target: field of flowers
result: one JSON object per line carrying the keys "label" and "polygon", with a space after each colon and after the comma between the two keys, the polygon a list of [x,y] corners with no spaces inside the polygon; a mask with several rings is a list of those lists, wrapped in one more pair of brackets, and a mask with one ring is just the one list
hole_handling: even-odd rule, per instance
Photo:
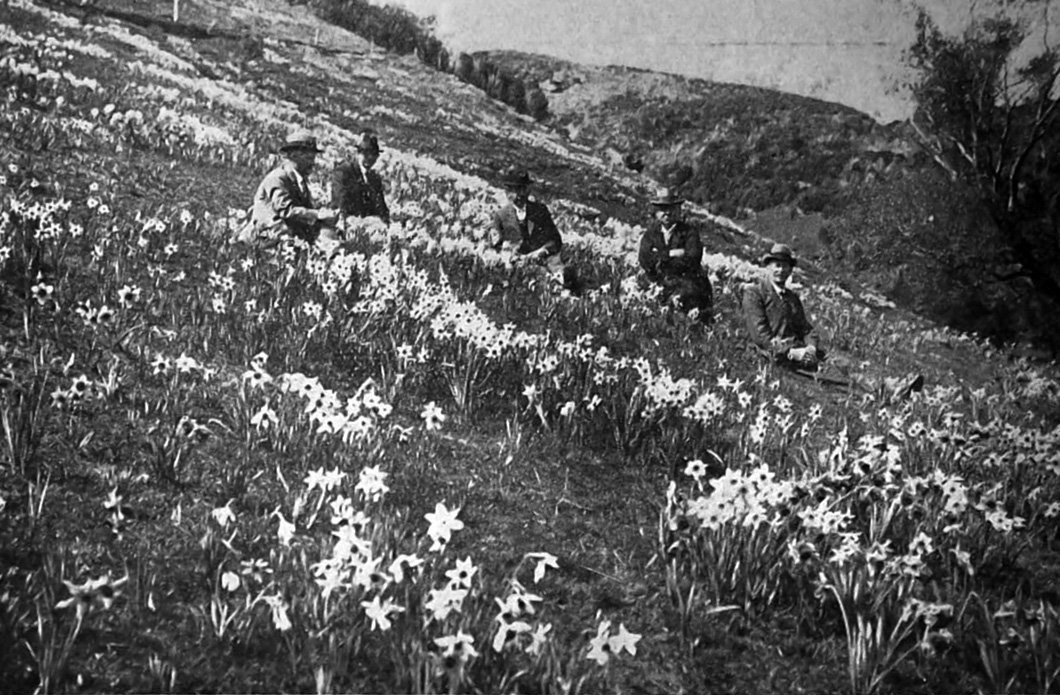
{"label": "field of flowers", "polygon": [[[821,281],[803,289],[811,312],[844,352],[893,372],[924,370],[929,386],[905,402],[801,379],[762,365],[744,346],[736,302],[738,285],[756,272],[742,248],[714,249],[704,257],[715,282],[719,319],[712,329],[665,309],[638,283],[634,255],[640,228],[614,218],[587,220],[577,188],[553,204],[586,292],[572,297],[548,277],[482,243],[498,191],[481,178],[410,149],[388,146],[380,163],[397,223],[349,225],[344,244],[248,249],[228,242],[286,124],[301,119],[294,100],[275,101],[203,72],[145,32],[107,19],[91,26],[28,0],[0,7],[0,168],[0,368],[0,679],[5,691],[628,692],[1056,692],[1060,686],[1060,553],[1060,415],[1056,372],[891,310],[877,298]],[[308,121],[329,147],[322,169],[353,137],[340,117],[352,107],[334,94],[332,106]],[[532,132],[512,138],[560,160],[564,152]],[[484,119],[483,137],[499,137],[514,126]],[[296,63],[314,85],[322,73]]]}

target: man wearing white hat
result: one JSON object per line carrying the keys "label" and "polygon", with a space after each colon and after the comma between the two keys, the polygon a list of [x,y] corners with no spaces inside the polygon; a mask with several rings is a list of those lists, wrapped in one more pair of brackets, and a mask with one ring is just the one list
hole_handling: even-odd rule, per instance
{"label": "man wearing white hat", "polygon": [[316,208],[309,189],[307,179],[315,164],[317,155],[324,150],[319,147],[316,139],[307,129],[296,129],[288,135],[279,149],[283,159],[280,164],[266,175],[255,192],[249,221],[238,234],[237,241],[274,246],[285,235],[293,236],[310,243],[315,242],[324,226],[334,226],[338,216],[337,210]]}

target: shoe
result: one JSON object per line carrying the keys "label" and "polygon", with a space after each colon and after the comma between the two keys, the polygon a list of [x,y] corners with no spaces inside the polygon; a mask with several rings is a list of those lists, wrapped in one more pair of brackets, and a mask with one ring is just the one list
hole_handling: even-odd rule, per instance
{"label": "shoe", "polygon": [[911,374],[901,379],[897,380],[891,388],[891,401],[894,402],[905,400],[914,392],[920,392],[923,388],[924,382],[924,378],[922,374]]}

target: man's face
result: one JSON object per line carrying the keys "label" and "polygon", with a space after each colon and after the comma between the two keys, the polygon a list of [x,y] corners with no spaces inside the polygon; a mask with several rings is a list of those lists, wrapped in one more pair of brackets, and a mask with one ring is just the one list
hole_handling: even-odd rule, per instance
{"label": "man's face", "polygon": [[517,206],[524,207],[528,201],[529,191],[529,186],[515,186],[508,189],[508,195],[511,201]]}
{"label": "man's face", "polygon": [[379,153],[374,151],[358,150],[357,157],[362,167],[366,170],[371,169],[379,158]]}
{"label": "man's face", "polygon": [[300,174],[304,176],[308,175],[311,171],[315,163],[318,154],[315,150],[303,149],[299,149],[288,152],[289,159],[294,162],[296,167]]}
{"label": "man's face", "polygon": [[682,220],[682,207],[679,205],[668,205],[666,206],[660,206],[657,211],[657,215],[664,225],[670,226]]}
{"label": "man's face", "polygon": [[793,270],[793,265],[788,262],[774,259],[769,261],[767,268],[773,281],[782,287],[791,275]]}

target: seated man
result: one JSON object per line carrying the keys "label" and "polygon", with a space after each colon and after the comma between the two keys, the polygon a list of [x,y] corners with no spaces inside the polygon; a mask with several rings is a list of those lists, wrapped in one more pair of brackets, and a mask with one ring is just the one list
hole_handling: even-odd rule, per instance
{"label": "seated man", "polygon": [[772,356],[777,362],[798,368],[815,369],[823,355],[817,348],[817,340],[813,327],[807,319],[801,302],[796,294],[786,284],[797,262],[791,248],[783,244],[775,244],[769,252],[763,256],[760,262],[766,269],[766,273],[757,281],[744,286],[742,304],[748,332],[755,345]]}
{"label": "seated man", "polygon": [[561,236],[546,205],[536,199],[530,194],[531,178],[526,170],[514,169],[506,173],[504,183],[508,193],[508,202],[494,214],[490,240],[492,248],[499,250],[506,247],[513,251],[514,259],[537,263],[545,267],[551,276],[562,281],[564,287],[573,291],[576,283],[573,270],[564,264],[561,252],[563,244]]}
{"label": "seated man", "polygon": [[283,159],[280,164],[266,175],[255,192],[249,219],[236,236],[236,242],[276,245],[284,235],[290,235],[311,243],[315,242],[323,228],[334,225],[338,215],[335,209],[316,209],[306,181],[315,164],[317,155],[324,150],[318,147],[316,138],[307,130],[299,129],[289,134],[279,149]]}
{"label": "seated man", "polygon": [[345,216],[362,218],[369,217],[376,217],[386,224],[390,223],[390,213],[384,197],[384,187],[380,175],[372,168],[378,159],[381,152],[377,136],[371,131],[365,131],[356,139],[353,157],[337,165],[332,173],[332,206],[338,209]]}
{"label": "seated man", "polygon": [[[825,357],[825,351],[820,348],[815,330],[808,320],[799,297],[786,285],[797,262],[790,246],[775,243],[770,251],[760,259],[767,271],[761,278],[744,286],[742,304],[748,333],[756,346],[780,365],[802,372],[815,372]],[[866,391],[889,392],[892,399],[902,399],[923,386],[923,376],[914,373],[904,378],[881,378],[863,374],[856,379],[849,379],[849,383]],[[837,366],[842,367],[851,360],[837,359]],[[848,380],[839,380],[834,383],[846,384]]]}
{"label": "seated man", "polygon": [[708,275],[702,264],[703,247],[697,231],[684,221],[682,213],[682,201],[670,188],[662,188],[651,202],[655,209],[656,220],[646,230],[641,240],[638,260],[648,279],[662,287],[661,301],[686,311],[697,310],[700,321],[710,323],[713,317],[713,289]]}

